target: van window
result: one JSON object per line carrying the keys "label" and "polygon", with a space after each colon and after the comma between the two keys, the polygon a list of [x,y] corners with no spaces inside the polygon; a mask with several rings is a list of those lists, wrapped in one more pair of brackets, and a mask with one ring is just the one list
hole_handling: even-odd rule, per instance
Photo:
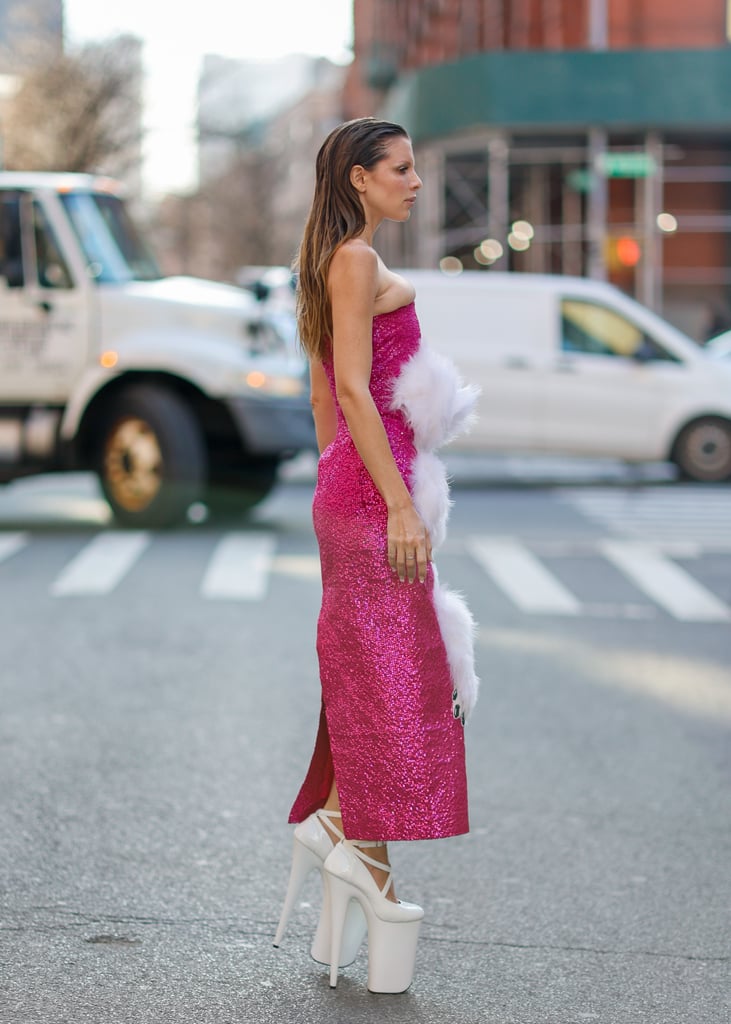
{"label": "van window", "polygon": [[69,289],[73,287],[73,281],[67,264],[59,246],[54,232],[43,208],[38,202],[33,201],[33,221],[37,268],[38,283],[45,288],[62,289]]}
{"label": "van window", "polygon": [[615,311],[607,307],[583,300],[566,299],[562,301],[562,351],[632,358],[639,358],[644,361],[659,360],[679,361],[675,357],[634,323]]}
{"label": "van window", "polygon": [[8,288],[23,287],[24,283],[21,237],[20,200],[17,195],[5,195],[0,198],[0,274],[6,281]]}

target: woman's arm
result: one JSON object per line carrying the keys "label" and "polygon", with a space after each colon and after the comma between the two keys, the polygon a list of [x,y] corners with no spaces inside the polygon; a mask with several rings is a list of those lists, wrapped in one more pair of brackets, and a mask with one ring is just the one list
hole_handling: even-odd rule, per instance
{"label": "woman's arm", "polygon": [[409,492],[395,462],[381,417],[369,390],[372,360],[372,330],[373,308],[378,286],[377,253],[362,240],[353,240],[342,245],[333,256],[328,279],[333,319],[333,353],[337,397],[354,443],[388,510],[388,561],[401,580],[425,580],[431,549],[429,536],[413,505]]}
{"label": "woman's arm", "polygon": [[334,440],[337,429],[337,415],[334,401],[324,369],[320,361],[312,358],[310,364],[310,399],[312,408],[318,447],[320,454]]}

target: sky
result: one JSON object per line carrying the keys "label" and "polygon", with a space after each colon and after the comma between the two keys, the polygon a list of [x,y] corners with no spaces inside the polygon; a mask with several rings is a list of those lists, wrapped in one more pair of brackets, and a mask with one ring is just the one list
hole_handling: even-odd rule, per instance
{"label": "sky", "polygon": [[65,28],[69,44],[107,39],[119,33],[131,33],[142,39],[144,45],[145,95],[145,188],[149,194],[192,189],[196,181],[194,134],[196,84],[203,55],[210,53],[236,58],[269,59],[296,52],[324,56],[341,63],[349,61],[352,38],[352,0],[190,0],[186,3],[168,3],[163,0],[126,0],[122,3],[99,0],[65,0]]}

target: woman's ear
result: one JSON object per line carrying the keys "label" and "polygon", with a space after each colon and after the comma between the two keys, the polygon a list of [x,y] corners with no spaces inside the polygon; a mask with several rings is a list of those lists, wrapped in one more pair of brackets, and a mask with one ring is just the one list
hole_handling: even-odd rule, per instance
{"label": "woman's ear", "polygon": [[366,187],[366,175],[365,168],[360,165],[356,165],[351,168],[350,175],[350,181],[353,186],[358,192],[363,193]]}

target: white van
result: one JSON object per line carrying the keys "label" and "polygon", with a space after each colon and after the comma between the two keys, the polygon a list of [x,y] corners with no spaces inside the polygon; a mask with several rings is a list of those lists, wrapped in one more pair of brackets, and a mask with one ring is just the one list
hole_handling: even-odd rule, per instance
{"label": "white van", "polygon": [[294,317],[285,310],[268,311],[243,289],[190,278],[163,278],[131,221],[113,182],[88,175],[0,173],[0,482],[35,473],[74,469],[95,469],[117,520],[127,525],[160,526],[180,520],[195,500],[242,510],[262,498],[275,483],[279,462],[286,456],[315,445],[305,361],[296,344]]}
{"label": "white van", "polygon": [[475,429],[460,442],[463,447],[482,450],[567,454],[638,461],[673,460],[686,477],[707,482],[731,478],[731,361],[714,360],[678,330],[612,286],[591,280],[558,276],[469,271],[450,277],[439,271],[402,270],[417,290],[416,307],[425,341],[454,358],[466,379],[482,386]]}

